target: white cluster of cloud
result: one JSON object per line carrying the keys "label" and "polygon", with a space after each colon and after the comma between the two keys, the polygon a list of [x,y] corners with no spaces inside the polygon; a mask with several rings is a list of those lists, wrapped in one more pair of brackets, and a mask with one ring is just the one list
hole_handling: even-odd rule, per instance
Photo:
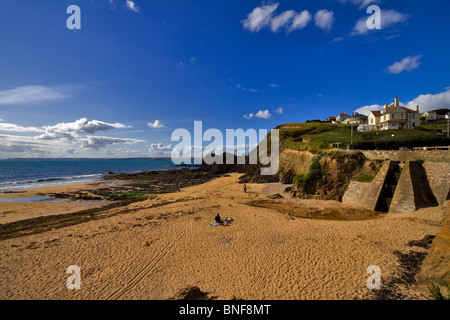
{"label": "white cluster of cloud", "polygon": [[144,143],[147,141],[135,139],[121,138],[117,138],[101,136],[88,136],[88,137],[81,140],[82,146],[84,149],[98,150],[105,147],[110,145],[123,144],[131,144]]}
{"label": "white cluster of cloud", "polygon": [[[246,114],[243,116],[245,119],[249,120],[255,117],[255,118],[264,119],[269,119],[273,116],[272,115],[269,111],[270,110],[261,110],[256,113],[257,114],[252,113]],[[275,113],[279,114],[283,114],[284,110],[280,107],[275,110]]]}
{"label": "white cluster of cloud", "polygon": [[[245,30],[249,30],[251,32],[258,32],[264,28],[269,26],[273,33],[276,33],[283,29],[288,33],[305,28],[312,20],[312,15],[306,10],[299,13],[294,10],[287,10],[275,16],[275,12],[279,6],[279,3],[270,3],[266,4],[262,4],[258,7],[254,8],[252,12],[247,15],[247,19],[241,21]],[[318,27],[325,30],[331,30],[334,20],[334,12],[323,9],[317,12],[314,17],[317,28]]]}
{"label": "white cluster of cloud", "polygon": [[100,131],[104,131],[125,128],[129,128],[122,124],[118,123],[112,124],[96,120],[89,121],[85,117],[74,122],[66,123],[60,123],[56,125],[44,127],[45,133],[37,137],[38,139],[47,140],[66,140],[70,141],[79,140],[80,138],[79,134],[87,133],[92,134]]}
{"label": "white cluster of cloud", "polygon": [[[126,8],[137,13],[140,12],[140,8],[138,7],[134,1],[130,0],[126,0],[125,3]],[[111,8],[115,8],[119,0],[109,0],[109,1]]]}
{"label": "white cluster of cloud", "polygon": [[164,122],[163,124],[160,120],[156,120],[155,122],[146,124],[151,128],[156,129],[166,128],[165,127]]}
{"label": "white cluster of cloud", "polygon": [[244,118],[249,120],[250,119],[254,118],[252,117],[263,119],[270,119],[272,116],[269,111],[270,110],[261,110],[254,114],[252,113],[244,115]]}
{"label": "white cluster of cloud", "polygon": [[0,157],[4,158],[5,157],[7,158],[13,155],[21,155],[29,157],[43,157],[51,155],[55,155],[67,152],[67,151],[71,149],[66,146],[61,145],[57,143],[52,143],[45,141],[38,141],[32,137],[23,136],[5,135],[0,134]]}
{"label": "white cluster of cloud", "polygon": [[169,157],[171,154],[173,148],[172,144],[169,145],[165,145],[161,143],[157,144],[151,144],[149,150],[149,152],[150,156],[155,157]]}
{"label": "white cluster of cloud", "polygon": [[372,111],[378,111],[382,109],[384,107],[378,104],[372,104],[374,105],[369,105],[361,107],[356,110],[357,113],[362,114],[368,116],[369,116]]}
{"label": "white cluster of cloud", "polygon": [[127,8],[135,12],[139,12],[140,10],[140,8],[133,2],[135,1],[127,0],[126,3]]}
{"label": "white cluster of cloud", "polygon": [[315,25],[320,28],[328,31],[332,29],[332,27],[334,20],[334,13],[325,9],[322,9],[317,12],[314,17],[315,19]]}
{"label": "white cluster of cloud", "polygon": [[[248,14],[246,19],[241,21],[243,28],[251,32],[258,32],[268,26],[272,32],[276,33],[283,29],[288,33],[305,28],[314,18],[316,27],[320,28],[326,31],[330,31],[333,27],[335,19],[334,12],[326,9],[318,10],[313,16],[307,9],[299,13],[294,10],[287,10],[277,15],[275,12],[279,7],[279,3],[268,2],[270,3],[263,3]],[[408,20],[412,16],[398,12],[394,10],[381,10],[381,25],[382,29],[386,29],[391,28],[397,24]],[[346,36],[339,37],[335,38],[333,42],[343,41],[348,36],[366,35],[372,30],[367,27],[367,20],[368,16],[364,16],[357,22],[350,33]],[[367,8],[370,4],[378,4],[382,0],[337,0],[342,4],[347,3],[351,3],[359,7],[359,9]]]}
{"label": "white cluster of cloud", "polygon": [[[420,95],[414,99],[407,103],[401,103],[399,104],[405,107],[414,110],[415,106],[419,104],[419,109],[421,113],[424,112],[442,108],[450,108],[450,87],[446,87],[446,91],[436,94],[424,94]],[[384,106],[376,104],[362,107],[356,110],[356,112],[366,115],[369,115],[371,111],[377,111],[382,109]]]}
{"label": "white cluster of cloud", "polygon": [[405,105],[411,109],[418,105],[420,106],[420,111],[423,112],[430,111],[435,109],[444,108],[450,108],[450,87],[446,87],[446,91],[436,94],[424,94],[420,95]]}
{"label": "white cluster of cloud", "polygon": [[0,132],[17,133],[43,133],[37,136],[11,135],[0,135],[0,157],[23,153],[21,156],[31,157],[29,156],[43,157],[47,156],[60,157],[66,154],[72,154],[79,148],[86,150],[99,150],[108,146],[120,144],[128,144],[147,143],[143,140],[124,138],[117,138],[102,136],[93,136],[96,132],[125,128],[129,127],[119,123],[111,123],[95,120],[89,121],[85,117],[76,121],[67,123],[60,123],[53,126],[47,126],[39,128],[33,127],[26,127],[15,124],[0,122]]}
{"label": "white cluster of cloud", "polygon": [[400,61],[398,61],[387,67],[386,71],[389,73],[394,74],[398,74],[404,71],[411,71],[417,69],[420,65],[420,61],[419,61],[422,57],[422,55],[417,55],[413,56],[409,56],[405,58]]}
{"label": "white cluster of cloud", "polygon": [[237,155],[241,155],[248,154],[252,150],[258,146],[258,144],[248,144],[248,143],[237,145],[218,145],[212,146],[188,145],[181,147],[173,147],[172,144],[166,145],[161,143],[157,144],[152,144],[149,149],[149,152],[152,157],[171,157],[172,153],[180,154],[189,155],[186,160],[190,160],[195,153],[201,153],[205,156],[213,153],[217,155],[225,152],[230,153]]}
{"label": "white cluster of cloud", "polygon": [[[381,29],[385,29],[390,28],[394,26],[399,23],[407,21],[411,16],[411,15],[398,12],[394,10],[381,10]],[[372,31],[372,30],[367,27],[367,23],[368,15],[360,19],[355,25],[349,36],[365,35]]]}
{"label": "white cluster of cloud", "polygon": [[280,3],[273,3],[264,5],[257,7],[248,15],[246,20],[241,21],[245,29],[246,29],[252,32],[258,32],[263,28],[269,25],[273,17],[273,13],[278,7]]}
{"label": "white cluster of cloud", "polygon": [[19,125],[8,123],[0,123],[0,131],[9,132],[23,133],[32,132],[44,132],[44,130],[39,128],[31,127],[24,127]]}
{"label": "white cluster of cloud", "polygon": [[268,110],[263,110],[265,111],[258,111],[255,115],[256,118],[264,119],[268,119],[272,117],[272,116],[269,112]]}

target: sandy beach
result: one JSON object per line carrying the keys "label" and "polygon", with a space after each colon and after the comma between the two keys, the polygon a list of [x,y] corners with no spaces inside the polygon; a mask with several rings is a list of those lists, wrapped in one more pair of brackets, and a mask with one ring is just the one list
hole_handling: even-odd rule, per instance
{"label": "sandy beach", "polygon": [[[248,193],[244,192],[238,181],[240,174],[231,174],[200,185],[184,188],[178,192],[159,195],[148,200],[102,211],[100,217],[93,214],[87,217],[73,216],[83,203],[0,204],[0,229],[3,237],[0,243],[0,299],[132,299],[153,300],[170,299],[176,296],[179,290],[196,285],[212,299],[279,300],[328,299],[375,299],[379,298],[424,299],[416,285],[408,282],[411,270],[403,265],[411,257],[424,257],[428,250],[408,243],[435,234],[441,229],[444,212],[442,208],[429,208],[406,214],[368,214],[363,208],[334,201],[325,201],[293,199],[283,192],[284,186],[277,184],[248,184]],[[368,290],[367,285],[367,268],[373,265],[380,266],[382,290]],[[66,269],[74,264],[81,269],[81,290],[68,290]],[[354,217],[360,211],[365,218],[346,221],[328,214],[331,208],[335,212],[351,212]],[[233,218],[231,225],[216,227],[210,225],[218,213],[224,218]],[[40,220],[40,228],[33,229],[30,223],[20,221],[46,215],[46,219]],[[21,194],[1,195],[5,197],[32,196],[50,191],[34,190]],[[67,192],[68,188],[79,189],[80,186],[54,187],[51,192]],[[291,212],[309,212],[318,215],[292,215]],[[255,202],[272,204],[266,207],[254,206]],[[28,226],[26,236],[20,231]],[[61,219],[69,221],[65,224],[58,224]],[[10,222],[17,223],[12,229]]]}

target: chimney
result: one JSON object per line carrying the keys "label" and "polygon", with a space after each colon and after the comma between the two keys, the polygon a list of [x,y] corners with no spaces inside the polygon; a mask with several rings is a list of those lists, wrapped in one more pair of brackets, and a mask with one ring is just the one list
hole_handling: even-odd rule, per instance
{"label": "chimney", "polygon": [[395,107],[398,107],[399,105],[399,99],[397,96],[395,99]]}
{"label": "chimney", "polygon": [[384,110],[387,110],[388,109],[388,105],[387,102],[384,106]]}
{"label": "chimney", "polygon": [[419,113],[419,105],[416,105],[415,109],[416,113]]}

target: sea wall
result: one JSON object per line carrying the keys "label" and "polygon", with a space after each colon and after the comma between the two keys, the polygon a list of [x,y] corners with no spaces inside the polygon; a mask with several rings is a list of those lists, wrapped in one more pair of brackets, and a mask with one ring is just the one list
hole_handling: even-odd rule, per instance
{"label": "sea wall", "polygon": [[[346,191],[342,200],[344,202],[358,204],[372,210],[387,211],[394,213],[412,212],[422,208],[433,207],[443,205],[447,199],[449,194],[450,178],[449,180],[450,163],[426,162],[422,165],[419,161],[387,161],[383,166],[377,175],[371,183],[364,183],[352,181]],[[383,186],[393,182],[387,182],[387,178],[394,166],[400,166],[401,173],[396,186],[394,181],[395,190],[393,195],[387,195],[383,193]],[[392,198],[390,206],[386,206],[386,198]]]}
{"label": "sea wall", "polygon": [[431,190],[435,197],[439,205],[439,206],[443,206],[446,200],[450,200],[448,199],[450,190],[450,161],[444,162],[437,162],[425,161],[423,165],[428,179]]}
{"label": "sea wall", "polygon": [[433,150],[427,151],[410,151],[388,150],[360,150],[368,159],[372,160],[376,160],[385,159],[399,161],[413,161],[419,159],[426,161],[435,162],[450,163],[450,151],[443,150],[437,151]]}
{"label": "sea wall", "polygon": [[[392,202],[393,207],[391,212],[404,212],[413,211],[424,207],[435,206],[443,206],[446,200],[450,198],[450,151],[412,151],[380,150],[378,151],[370,150],[361,152],[370,160],[379,160],[400,161],[406,173],[401,175],[397,188],[398,195],[394,195]],[[355,202],[363,191],[357,189],[361,187],[364,191],[368,188],[363,185],[352,182],[346,193],[354,193],[354,195],[346,194],[343,199],[350,202]],[[371,202],[365,199],[364,203]],[[412,203],[414,199],[414,210]],[[415,160],[423,160],[417,162]]]}
{"label": "sea wall", "polygon": [[367,208],[371,210],[375,210],[381,192],[386,179],[387,174],[391,167],[391,162],[386,162],[379,171],[371,183],[366,183],[354,181],[351,182],[342,199],[342,202],[353,203]]}

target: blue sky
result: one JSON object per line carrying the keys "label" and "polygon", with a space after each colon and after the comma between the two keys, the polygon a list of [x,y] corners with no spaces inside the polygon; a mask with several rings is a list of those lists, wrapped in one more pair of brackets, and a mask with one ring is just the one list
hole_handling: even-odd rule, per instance
{"label": "blue sky", "polygon": [[[325,118],[343,112],[361,111],[366,113],[394,100],[397,95],[405,106],[419,104],[422,111],[450,106],[450,41],[450,2],[440,0],[428,1],[360,0],[262,1],[166,0],[162,1],[126,0],[3,0],[0,6],[0,157],[120,157],[169,155],[172,131],[178,128],[192,129],[194,120],[203,121],[203,128],[232,129],[271,129],[279,124]],[[365,12],[370,3],[381,7],[382,30],[367,30],[364,23],[370,15]],[[81,30],[70,30],[66,28],[67,8],[72,4],[81,8]]]}

